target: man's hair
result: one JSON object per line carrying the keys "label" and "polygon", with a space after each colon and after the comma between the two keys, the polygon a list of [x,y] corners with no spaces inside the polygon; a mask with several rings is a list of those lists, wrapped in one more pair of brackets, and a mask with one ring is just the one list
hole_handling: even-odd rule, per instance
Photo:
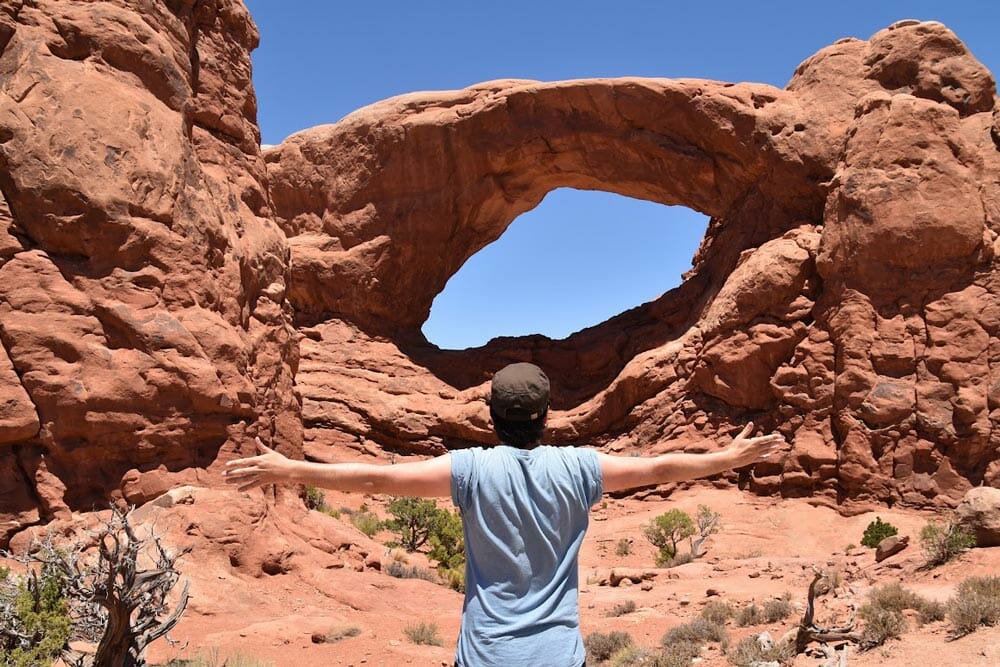
{"label": "man's hair", "polygon": [[533,449],[539,445],[544,432],[547,413],[547,409],[535,419],[527,421],[514,421],[501,418],[491,407],[490,412],[493,427],[502,444],[522,449]]}

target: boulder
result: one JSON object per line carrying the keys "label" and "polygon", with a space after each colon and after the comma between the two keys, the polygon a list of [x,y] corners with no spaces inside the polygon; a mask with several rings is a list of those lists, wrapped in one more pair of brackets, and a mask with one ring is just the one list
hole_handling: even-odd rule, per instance
{"label": "boulder", "polygon": [[986,487],[976,487],[967,492],[958,506],[955,513],[957,521],[964,527],[974,534],[978,547],[1000,546],[1000,488]]}
{"label": "boulder", "polygon": [[904,536],[894,535],[885,538],[876,546],[875,558],[876,562],[880,562],[904,550],[909,545],[909,536]]}

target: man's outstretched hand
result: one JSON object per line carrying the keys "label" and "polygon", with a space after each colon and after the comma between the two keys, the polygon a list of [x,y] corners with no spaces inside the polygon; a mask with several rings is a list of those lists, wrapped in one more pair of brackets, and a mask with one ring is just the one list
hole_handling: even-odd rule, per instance
{"label": "man's outstretched hand", "polygon": [[787,448],[787,444],[783,436],[779,434],[772,434],[750,437],[755,425],[750,421],[735,438],[725,451],[732,456],[735,462],[731,468],[739,468],[770,458],[777,458],[778,454]]}
{"label": "man's outstretched hand", "polygon": [[256,438],[258,456],[232,460],[226,463],[226,469],[224,475],[228,484],[238,485],[238,491],[246,491],[270,483],[281,483],[289,480],[293,463],[290,459],[264,445],[259,438]]}

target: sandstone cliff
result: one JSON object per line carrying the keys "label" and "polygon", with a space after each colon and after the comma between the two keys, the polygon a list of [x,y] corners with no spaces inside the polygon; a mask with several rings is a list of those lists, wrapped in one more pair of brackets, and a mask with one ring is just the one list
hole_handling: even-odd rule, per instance
{"label": "sandstone cliff", "polygon": [[3,0],[0,4],[0,348],[0,540],[25,525],[104,505],[116,496],[138,504],[185,480],[194,481],[220,454],[259,433],[273,434],[292,452],[300,449],[299,407],[292,387],[298,349],[284,292],[289,263],[287,242],[271,218],[265,168],[260,152],[249,54],[259,35],[242,3],[232,1],[144,3]]}
{"label": "sandstone cliff", "polygon": [[[905,21],[865,40],[843,39],[800,64],[786,88],[695,80],[494,81],[453,93],[414,93],[363,108],[338,123],[301,132],[261,155],[249,56],[259,37],[247,10],[236,0],[171,0],[163,3],[0,0],[0,544],[24,527],[120,498],[139,504],[183,482],[217,486],[216,464],[260,434],[296,457],[305,453],[324,458],[337,447],[430,453],[490,440],[484,397],[490,373],[512,360],[534,360],[555,379],[552,439],[641,453],[725,440],[747,418],[785,434],[794,447],[784,464],[760,465],[750,487],[760,493],[925,505],[954,504],[971,485],[1000,485],[1000,375],[1000,287],[995,245],[1000,226],[1000,125],[994,79],[946,27]],[[712,222],[683,286],[565,340],[510,337],[467,351],[438,350],[419,334],[433,299],[460,266],[551,190],[563,186],[604,190],[702,211]]]}

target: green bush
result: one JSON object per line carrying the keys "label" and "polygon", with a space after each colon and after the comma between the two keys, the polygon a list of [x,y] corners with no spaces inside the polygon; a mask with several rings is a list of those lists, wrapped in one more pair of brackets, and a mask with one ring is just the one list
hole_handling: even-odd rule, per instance
{"label": "green bush", "polygon": [[585,637],[584,642],[588,657],[588,661],[601,662],[610,659],[613,655],[634,644],[632,637],[628,633],[620,631],[613,631],[609,633],[594,632]]}
{"label": "green bush", "polygon": [[371,538],[382,529],[383,523],[375,514],[368,509],[363,503],[359,510],[350,512],[350,521],[356,528],[368,537]]}
{"label": "green bush", "polygon": [[673,509],[654,518],[644,528],[644,535],[648,541],[659,549],[657,560],[658,565],[672,561],[677,554],[677,547],[680,541],[693,535],[696,531],[694,523],[687,513],[678,509]]}
{"label": "green bush", "polygon": [[438,629],[436,624],[428,624],[421,622],[419,625],[404,627],[404,632],[413,644],[424,645],[442,646],[443,642],[438,635]]}
{"label": "green bush", "polygon": [[399,546],[410,552],[416,551],[427,542],[439,519],[440,511],[435,500],[412,497],[397,497],[392,500],[387,508],[387,512],[393,517],[383,525],[398,536],[398,540],[389,543],[390,546]]}
{"label": "green bush", "polygon": [[325,500],[325,496],[321,490],[313,486],[306,485],[302,493],[302,498],[305,504],[308,509],[327,512],[330,509]]}
{"label": "green bush", "polygon": [[960,582],[954,595],[947,604],[947,615],[953,634],[961,636],[974,632],[979,626],[992,626],[1000,623],[1000,576],[986,577],[973,577]]}
{"label": "green bush", "polygon": [[443,570],[439,570],[439,574],[444,578],[450,588],[461,593],[465,592],[465,568],[464,564],[462,566]]}
{"label": "green bush", "polygon": [[618,617],[632,613],[636,610],[637,606],[633,600],[628,600],[626,601],[615,605],[606,615],[610,617]]}
{"label": "green bush", "polygon": [[[5,667],[30,667],[43,664],[50,664],[67,646],[72,626],[69,610],[69,603],[64,594],[66,580],[60,571],[43,563],[40,573],[33,570],[23,577],[13,578],[8,573],[3,579],[3,586],[0,590],[0,609],[4,610],[0,623],[0,656]],[[27,646],[14,642],[12,638],[20,636],[26,640]]]}
{"label": "green bush", "polygon": [[451,512],[445,509],[438,509],[436,518],[431,528],[429,539],[430,550],[428,556],[438,563],[439,572],[455,569],[462,569],[463,573],[465,560],[463,524],[460,514]]}
{"label": "green bush", "polygon": [[950,560],[966,549],[975,546],[975,537],[969,532],[958,524],[951,522],[944,524],[931,521],[922,528],[920,537],[928,568],[940,565]]}
{"label": "green bush", "polygon": [[890,523],[881,521],[880,517],[876,517],[876,520],[870,523],[865,530],[861,542],[862,545],[872,548],[876,548],[881,541],[886,538],[898,534],[898,529]]}

